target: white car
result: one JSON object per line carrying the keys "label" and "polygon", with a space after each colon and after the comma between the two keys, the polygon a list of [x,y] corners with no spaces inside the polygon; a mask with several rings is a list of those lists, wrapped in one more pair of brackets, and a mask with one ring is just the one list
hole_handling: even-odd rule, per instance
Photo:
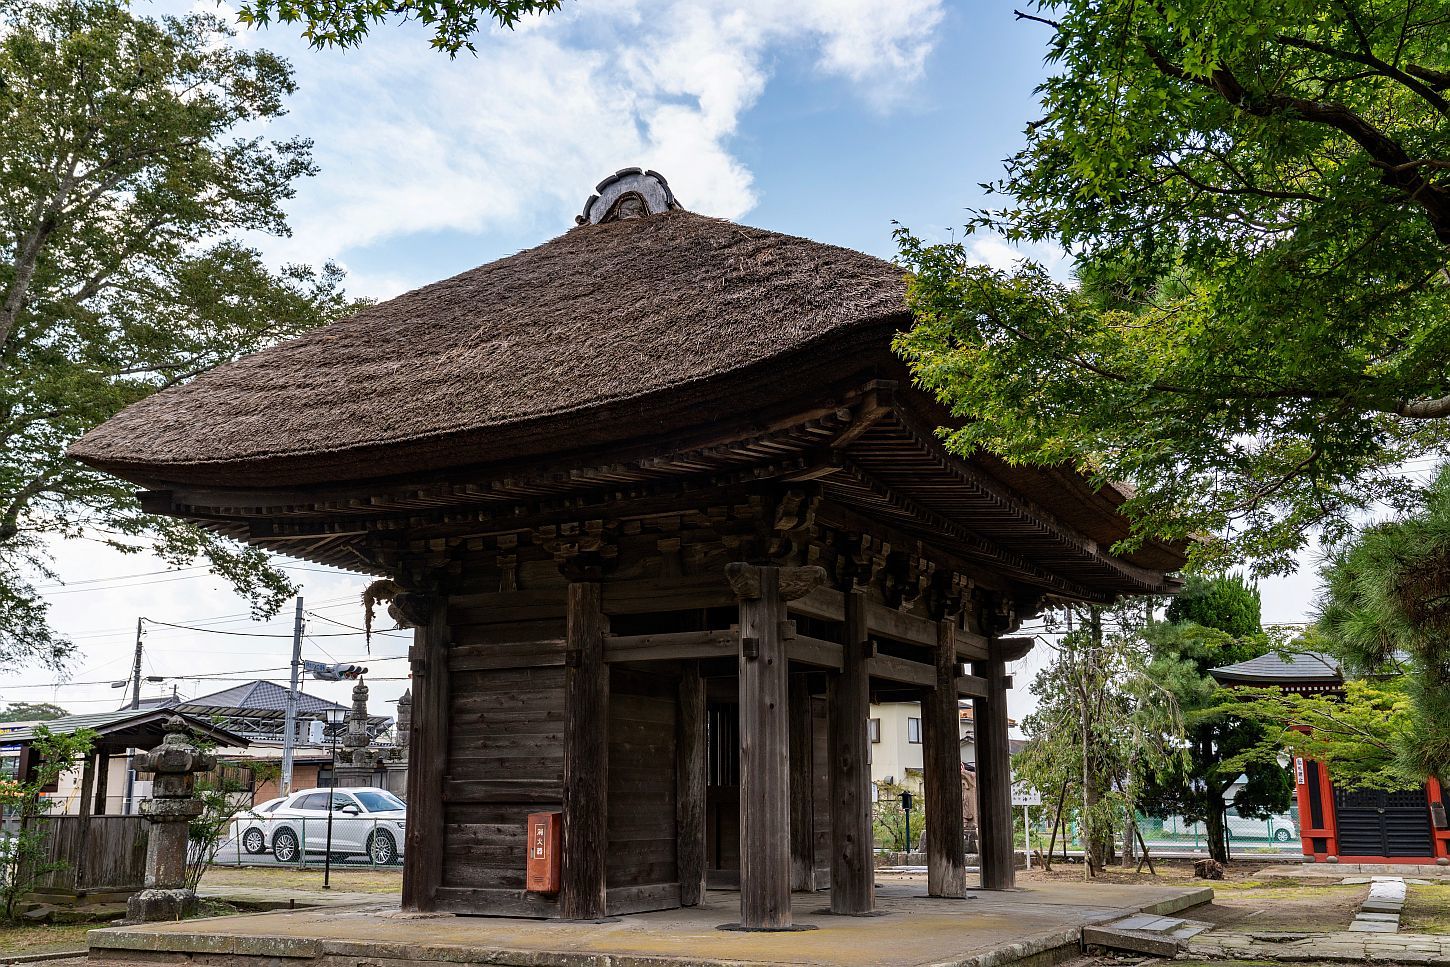
{"label": "white car", "polygon": [[[363,855],[379,866],[400,862],[404,838],[406,804],[388,790],[375,787],[329,789],[325,788],[305,789],[294,793],[271,812],[270,844],[273,856],[281,863],[295,862],[304,854],[330,852],[334,855]],[[328,838],[328,815],[332,816],[330,845]]]}
{"label": "white car", "polygon": [[278,797],[264,802],[238,814],[232,823],[231,832],[232,839],[239,840],[242,847],[249,854],[262,854],[268,850],[270,842],[269,831],[273,812],[285,801],[285,797]]}

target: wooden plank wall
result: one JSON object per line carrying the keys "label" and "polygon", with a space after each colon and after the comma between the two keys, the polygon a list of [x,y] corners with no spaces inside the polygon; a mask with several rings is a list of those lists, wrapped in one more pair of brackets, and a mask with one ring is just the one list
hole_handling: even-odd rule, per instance
{"label": "wooden plank wall", "polygon": [[[142,816],[137,815],[92,817],[68,816],[45,817],[36,821],[48,829],[42,862],[64,862],[67,866],[44,875],[36,884],[38,891],[70,893],[87,891],[120,892],[140,890],[144,885],[148,825]],[[78,883],[77,870],[81,871]]]}
{"label": "wooden plank wall", "polygon": [[561,809],[563,772],[564,668],[560,665],[469,670],[485,658],[524,651],[518,646],[456,645],[450,656],[450,723],[442,882],[439,907],[459,912],[545,916],[557,915],[557,900],[525,893],[526,820],[529,813]]}
{"label": "wooden plank wall", "polygon": [[678,907],[680,898],[676,827],[676,718],[678,703],[678,675],[668,671],[649,672],[617,667],[611,669],[609,727],[607,889],[608,912],[613,914]]}

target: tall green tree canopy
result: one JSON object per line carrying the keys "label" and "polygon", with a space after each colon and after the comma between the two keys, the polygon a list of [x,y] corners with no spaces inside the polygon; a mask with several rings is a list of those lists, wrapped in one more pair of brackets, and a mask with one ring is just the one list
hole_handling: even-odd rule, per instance
{"label": "tall green tree canopy", "polygon": [[1442,467],[1430,487],[1422,510],[1367,528],[1335,553],[1323,569],[1324,593],[1316,629],[1359,672],[1405,671],[1403,682],[1410,699],[1409,722],[1397,732],[1395,764],[1403,776],[1420,778],[1432,776],[1450,782],[1450,467]]}
{"label": "tall green tree canopy", "polygon": [[512,28],[526,15],[551,13],[561,8],[562,0],[244,0],[239,9],[239,20],[245,24],[263,26],[273,23],[302,24],[304,37],[314,48],[358,46],[372,29],[391,20],[399,22],[416,21],[433,29],[432,47],[455,55],[463,49],[474,51],[472,38],[481,28],[481,22],[492,21],[501,27]]}
{"label": "tall green tree canopy", "polygon": [[899,237],[918,323],[898,344],[917,375],[965,420],[949,441],[962,452],[982,447],[1015,462],[1078,465],[1102,480],[1126,480],[1137,488],[1128,506],[1141,536],[1215,535],[1193,548],[1199,559],[1251,557],[1261,570],[1289,569],[1307,534],[1320,527],[1332,540],[1347,534],[1358,512],[1381,501],[1408,507],[1417,491],[1395,467],[1445,446],[1450,419],[1450,1],[1435,0],[1042,0],[1022,28],[1045,30],[1052,76],[1040,87],[1044,110],[992,189],[1004,204],[975,213],[968,228],[995,230],[1015,241],[1056,243],[1070,254],[1076,278],[1068,285],[1031,260],[1007,272],[976,265],[966,243],[927,244],[903,229]]}
{"label": "tall green tree canopy", "polygon": [[155,20],[138,16],[121,0],[61,0],[49,4],[0,0],[0,662],[33,661],[59,667],[71,647],[51,631],[34,580],[50,574],[47,540],[85,536],[131,551],[146,545],[176,564],[204,557],[263,613],[274,611],[292,588],[259,552],[238,547],[185,523],[142,515],[129,485],[65,458],[66,445],[129,403],[211,367],[317,325],[347,309],[336,268],[271,267],[237,238],[243,233],[286,233],[283,206],[298,179],[314,172],[306,140],[272,141],[253,132],[282,113],[293,84],[289,65],[267,52],[239,50],[228,43],[231,30],[205,13]]}

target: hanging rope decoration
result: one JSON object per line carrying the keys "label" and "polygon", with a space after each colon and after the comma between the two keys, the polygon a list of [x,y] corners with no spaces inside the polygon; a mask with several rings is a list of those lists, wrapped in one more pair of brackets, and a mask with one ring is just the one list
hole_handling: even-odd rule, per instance
{"label": "hanging rope decoration", "polygon": [[395,581],[383,579],[370,583],[361,595],[364,612],[364,624],[366,647],[369,655],[371,635],[377,605],[382,602],[388,602],[387,613],[394,621],[397,628],[416,628],[428,623],[430,612],[430,602],[426,595],[408,591]]}

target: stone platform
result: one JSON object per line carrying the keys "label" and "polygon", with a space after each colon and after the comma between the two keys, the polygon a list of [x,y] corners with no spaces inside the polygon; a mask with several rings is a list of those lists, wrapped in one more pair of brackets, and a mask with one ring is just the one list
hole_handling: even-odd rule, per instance
{"label": "stone platform", "polygon": [[716,928],[738,918],[738,893],[710,891],[701,907],[628,916],[599,923],[402,914],[393,900],[320,910],[281,911],[231,917],[102,929],[89,934],[91,963],[184,963],[212,967],[398,967],[407,964],[489,964],[522,967],[725,967],[762,964],[810,964],[846,967],[989,967],[1024,962],[1043,967],[1078,954],[1083,927],[1140,912],[1169,914],[1212,899],[1210,888],[1148,887],[1097,883],[1043,884],[1004,893],[974,892],[965,900],[924,898],[921,882],[893,882],[878,885],[878,907],[885,915],[862,918],[836,917],[825,913],[826,894],[796,894],[795,920],[819,929],[788,933],[727,933]]}

